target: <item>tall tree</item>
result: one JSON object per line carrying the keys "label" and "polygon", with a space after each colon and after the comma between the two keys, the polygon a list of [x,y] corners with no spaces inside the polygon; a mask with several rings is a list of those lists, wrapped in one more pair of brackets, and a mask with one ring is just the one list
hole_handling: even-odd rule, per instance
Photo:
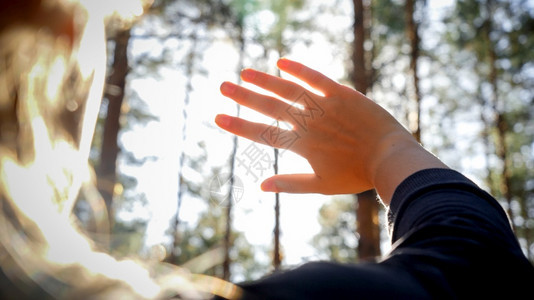
{"label": "tall tree", "polygon": [[131,125],[146,124],[159,118],[150,113],[144,103],[136,92],[127,89],[129,77],[136,75],[132,67],[137,64],[129,60],[128,54],[131,40],[131,29],[139,20],[125,22],[113,17],[107,22],[106,33],[108,40],[108,73],[101,107],[90,152],[90,162],[95,168],[96,177],[95,187],[92,182],[85,184],[80,192],[75,210],[76,215],[92,238],[110,247],[111,253],[123,255],[138,253],[141,248],[142,235],[147,221],[140,217],[134,217],[127,221],[122,220],[119,215],[123,213],[130,213],[134,203],[145,205],[145,194],[134,191],[137,184],[137,179],[117,169],[120,164],[130,165],[141,165],[154,156],[148,156],[140,158],[119,143],[119,136],[121,132],[129,131]]}
{"label": "tall tree", "polygon": [[[173,263],[187,268],[194,273],[200,273],[225,278],[225,256],[229,255],[231,260],[236,260],[236,264],[240,274],[232,274],[247,278],[255,277],[255,273],[265,266],[255,261],[253,249],[246,239],[243,233],[232,230],[229,241],[225,241],[228,230],[225,216],[227,212],[226,207],[218,204],[231,202],[224,193],[218,195],[204,190],[202,186],[210,185],[209,178],[205,178],[200,182],[184,179],[184,184],[188,186],[189,195],[198,201],[203,202],[208,206],[199,214],[197,223],[190,224],[183,222],[180,228],[180,237],[173,250],[175,254]],[[210,177],[222,175],[219,170],[215,169]],[[225,243],[229,243],[232,247],[227,254]],[[231,280],[229,272],[226,280]]]}
{"label": "tall tree", "polygon": [[[197,57],[196,52],[197,39],[194,34],[192,37],[192,44],[187,56],[186,55],[185,70],[185,74],[187,79],[184,100],[184,105],[182,109],[182,131],[181,136],[183,145],[185,145],[187,138],[187,121],[189,104],[192,91],[193,91],[192,80],[194,74]],[[186,154],[184,149],[182,149],[179,158],[178,183],[177,203],[176,212],[173,225],[174,232],[173,235],[173,249],[177,249],[180,242],[180,211],[182,204],[184,194],[187,186],[184,182],[184,176],[183,171],[185,167],[185,160]],[[176,262],[175,251],[170,252],[170,262]]]}
{"label": "tall tree", "polygon": [[[282,57],[287,49],[283,40],[283,33],[287,24],[287,17],[288,9],[286,1],[272,1],[272,10],[278,15],[278,21],[273,31],[275,43],[275,47],[278,57]],[[278,270],[280,268],[282,259],[280,245],[280,194],[275,192],[275,203],[274,208],[275,224],[273,230],[273,266],[274,270]],[[273,171],[276,176],[278,174],[279,162],[279,150],[275,147],[273,151],[274,155]],[[277,120],[275,125],[279,126],[278,120]],[[280,72],[278,70],[278,76],[280,76]]]}
{"label": "tall tree", "polygon": [[420,45],[420,41],[418,29],[419,27],[415,15],[416,0],[406,0],[405,9],[406,31],[410,46],[410,70],[412,81],[415,111],[410,114],[411,116],[409,119],[411,128],[414,136],[419,143],[421,143],[421,126],[420,122],[421,112],[421,96],[419,84],[418,68],[418,64]]}
{"label": "tall tree", "polygon": [[463,0],[456,3],[454,14],[446,19],[449,29],[449,38],[460,51],[452,53],[456,57],[470,55],[475,62],[470,69],[480,88],[476,89],[477,95],[473,97],[479,100],[483,123],[490,128],[484,128],[482,134],[486,147],[486,158],[489,179],[487,181],[493,193],[503,204],[516,231],[517,236],[524,246],[526,254],[532,258],[530,252],[532,241],[530,230],[533,224],[531,212],[532,198],[531,187],[528,182],[532,182],[532,174],[525,171],[524,167],[533,157],[527,149],[531,149],[533,144],[532,134],[525,130],[529,125],[525,118],[532,115],[532,84],[531,67],[527,62],[533,59],[530,49],[534,44],[534,40],[529,32],[533,27],[533,17],[528,11],[528,4],[522,1],[512,2],[496,0],[483,1],[477,0]]}
{"label": "tall tree", "polygon": [[[184,124],[188,117],[187,104],[190,100],[192,88],[192,78],[200,72],[202,50],[194,45],[208,45],[214,38],[211,34],[211,29],[223,28],[231,39],[236,43],[239,53],[238,70],[242,70],[245,51],[244,21],[257,5],[246,0],[220,1],[216,0],[194,1],[179,1],[161,0],[153,6],[154,12],[167,26],[170,32],[168,36],[158,36],[162,38],[177,38],[184,44],[190,43],[190,50],[184,62],[184,72],[187,78],[186,87],[185,106],[182,113]],[[234,246],[236,233],[232,229],[232,217],[235,198],[240,196],[235,194],[234,181],[235,156],[237,149],[237,137],[233,136],[233,148],[229,158],[229,178],[219,178],[224,182],[229,182],[227,194],[220,209],[224,211],[225,230],[223,235],[218,235],[217,245],[222,249],[223,259],[217,267],[217,275],[225,279],[231,279],[231,271],[234,267],[235,251],[242,251]],[[177,264],[183,261],[182,252],[183,244],[187,242],[187,224],[183,224],[179,217],[180,208],[184,199],[196,193],[194,188],[181,171],[179,177],[178,207],[177,212],[170,231],[173,241],[171,256],[168,260]],[[182,150],[180,157],[180,170],[188,164],[193,163]],[[182,136],[186,136],[186,129],[184,125]],[[227,173],[215,175],[226,177]],[[239,104],[236,109],[239,115]],[[243,265],[238,263],[236,267]]]}
{"label": "tall tree", "polygon": [[357,244],[356,223],[356,217],[354,213],[354,207],[356,203],[352,197],[334,196],[331,201],[321,206],[318,217],[318,221],[321,226],[320,232],[315,235],[312,240],[312,244],[318,251],[320,256],[326,255],[329,260],[340,262],[354,263],[358,258]]}
{"label": "tall tree", "polygon": [[[223,274],[223,279],[228,280],[230,279],[231,252],[232,244],[231,238],[232,236],[232,209],[237,195],[234,194],[235,190],[234,186],[235,182],[235,164],[238,145],[238,139],[235,134],[232,139],[233,148],[229,159],[230,169],[229,178],[228,201],[226,209],[226,227],[224,239],[224,251]],[[239,0],[230,3],[230,13],[229,18],[235,31],[233,39],[237,45],[239,56],[237,67],[238,74],[244,67],[245,49],[246,45],[244,33],[245,21],[246,17],[250,14],[252,7],[245,2]],[[236,102],[236,116],[239,117],[240,113],[240,105]],[[241,84],[241,79],[239,76],[237,84]]]}
{"label": "tall tree", "polygon": [[[202,55],[202,49],[211,39],[209,35],[204,29],[214,27],[222,27],[233,22],[231,4],[213,0],[199,1],[182,1],[162,0],[152,5],[152,12],[169,28],[170,34],[159,38],[178,38],[186,43],[190,42],[189,50],[184,61],[184,70],[187,80],[185,88],[184,106],[182,110],[182,143],[186,144],[188,111],[188,107],[193,89],[192,81],[194,76],[200,72],[199,67],[200,56]],[[177,199],[177,211],[172,226],[173,250],[179,249],[181,230],[180,212],[184,196],[188,191],[190,185],[185,182],[183,171],[187,157],[183,149],[179,156],[179,176]],[[230,161],[230,185],[226,218],[227,230],[224,237],[225,259],[223,263],[223,278],[230,278],[230,258],[229,254],[231,249],[231,224],[233,189],[233,160],[234,153]],[[178,258],[176,253],[171,253],[170,262],[177,262]],[[233,145],[237,145],[236,137]]]}
{"label": "tall tree", "polygon": [[[380,231],[378,214],[380,209],[375,190],[370,190],[356,195],[356,220],[357,224],[356,228],[359,237],[358,246],[358,255],[360,259],[365,259],[380,256]],[[353,0],[354,16],[353,33],[354,31],[353,54],[352,58],[353,66],[353,84],[356,89],[366,95],[369,85],[368,76],[369,72],[365,48],[365,43],[367,39],[364,16],[366,16],[365,10],[369,9],[364,5],[363,0]]]}
{"label": "tall tree", "polygon": [[117,163],[117,158],[120,150],[118,144],[118,137],[121,126],[120,120],[121,110],[125,96],[126,78],[129,72],[128,57],[128,46],[130,38],[130,28],[118,31],[113,39],[114,43],[114,52],[111,73],[108,78],[106,86],[107,111],[104,125],[100,156],[100,160],[96,169],[98,177],[97,184],[100,192],[105,202],[110,226],[112,228],[114,219],[113,206],[112,202],[117,179],[117,173],[116,169]]}
{"label": "tall tree", "polygon": [[488,81],[491,86],[492,93],[490,105],[493,112],[496,131],[496,136],[495,145],[496,153],[502,164],[499,184],[501,193],[508,204],[506,209],[511,220],[512,227],[515,229],[514,213],[512,209],[511,177],[508,154],[508,149],[506,137],[508,129],[505,118],[504,113],[501,109],[503,105],[499,96],[497,60],[497,55],[494,42],[491,38],[493,30],[494,22],[492,18],[495,8],[492,0],[486,1],[486,9],[489,14],[483,24],[483,37],[484,41],[487,46],[487,63],[489,67]]}
{"label": "tall tree", "polygon": [[[264,46],[266,52],[270,50],[274,50],[278,58],[285,56],[292,41],[290,41],[284,38],[284,34],[291,30],[294,24],[291,21],[292,15],[296,9],[302,8],[304,1],[300,0],[277,0],[275,1],[267,1],[266,8],[272,12],[276,17],[276,21],[266,34],[263,35],[259,33],[259,39]],[[282,261],[282,256],[280,242],[280,194],[275,192],[275,203],[274,207],[275,223],[273,231],[273,267],[276,271],[280,268]],[[274,174],[278,174],[279,164],[279,150],[274,147],[274,162],[273,166]],[[277,120],[275,125],[279,125],[278,120]],[[281,74],[277,71],[279,76]]]}

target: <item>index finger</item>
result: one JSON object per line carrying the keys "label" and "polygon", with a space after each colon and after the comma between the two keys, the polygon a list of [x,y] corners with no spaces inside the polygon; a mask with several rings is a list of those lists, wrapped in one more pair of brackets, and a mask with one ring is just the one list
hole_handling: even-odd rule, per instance
{"label": "index finger", "polygon": [[339,84],[334,81],[321,73],[306,66],[300,63],[290,60],[286,58],[282,58],[278,60],[277,65],[279,69],[292,75],[302,80],[315,89],[321,92],[326,96],[334,94],[338,88]]}
{"label": "index finger", "polygon": [[296,83],[285,79],[262,72],[251,69],[244,69],[241,73],[241,78],[245,81],[253,84],[261,88],[274,93],[283,98],[292,101],[298,101],[299,97],[306,90]]}

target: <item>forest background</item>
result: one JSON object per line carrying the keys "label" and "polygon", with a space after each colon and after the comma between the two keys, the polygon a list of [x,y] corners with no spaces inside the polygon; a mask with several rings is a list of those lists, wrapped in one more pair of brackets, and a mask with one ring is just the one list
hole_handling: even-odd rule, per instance
{"label": "forest background", "polygon": [[322,196],[261,193],[259,189],[261,180],[275,173],[305,172],[311,170],[306,161],[289,151],[277,151],[225,133],[214,125],[213,119],[217,113],[226,113],[269,124],[276,122],[238,105],[220,95],[218,87],[225,79],[239,83],[238,73],[242,68],[251,67],[293,80],[286,74],[280,74],[274,67],[278,57],[287,57],[301,62],[340,82],[356,88],[386,108],[406,126],[422,144],[450,166],[462,172],[496,197],[508,213],[525,254],[534,262],[534,54],[534,1],[470,0],[353,0],[320,1],[316,0],[156,0],[141,20],[127,28],[108,32],[108,78],[90,158],[98,178],[96,185],[107,207],[95,207],[89,200],[91,191],[85,188],[75,210],[85,229],[97,240],[107,244],[111,253],[117,256],[139,256],[184,266],[192,270],[234,281],[258,278],[280,268],[287,268],[312,260],[356,261],[382,255],[389,250],[384,212],[373,191],[355,195]]}

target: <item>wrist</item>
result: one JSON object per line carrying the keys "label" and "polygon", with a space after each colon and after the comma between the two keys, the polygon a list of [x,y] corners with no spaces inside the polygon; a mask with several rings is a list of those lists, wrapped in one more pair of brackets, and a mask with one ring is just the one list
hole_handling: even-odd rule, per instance
{"label": "wrist", "polygon": [[431,168],[449,168],[435,156],[424,148],[407,132],[395,132],[384,137],[383,141],[377,150],[376,159],[371,162],[369,171],[370,179],[385,206],[388,206],[395,190],[398,185],[409,176],[420,170]]}

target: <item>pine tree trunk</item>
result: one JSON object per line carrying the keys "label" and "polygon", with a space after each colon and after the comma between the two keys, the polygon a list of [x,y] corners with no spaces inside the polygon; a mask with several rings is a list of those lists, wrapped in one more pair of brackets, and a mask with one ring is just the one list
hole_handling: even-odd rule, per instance
{"label": "pine tree trunk", "polygon": [[236,153],[237,145],[237,138],[238,137],[234,136],[234,148],[231,156],[230,169],[230,178],[227,204],[226,217],[226,222],[225,233],[223,243],[224,250],[223,273],[222,279],[229,281],[231,275],[230,268],[231,262],[230,253],[232,245],[231,246],[232,226],[232,210],[234,203],[233,199],[234,195],[233,193],[234,183],[234,168],[235,164],[234,162]]}
{"label": "pine tree trunk", "polygon": [[379,212],[379,204],[375,190],[371,190],[357,194],[357,203],[356,214],[357,229],[359,238],[358,243],[358,257],[363,260],[377,257],[381,255],[380,246],[380,239]]}
{"label": "pine tree trunk", "polygon": [[[280,241],[280,194],[275,192],[275,203],[274,207],[275,215],[275,223],[273,231],[274,240],[273,251],[273,267],[275,271],[279,270],[281,266],[282,260]],[[282,34],[282,30],[277,37],[276,43],[277,47],[278,57],[281,58],[284,56],[284,49],[286,48],[284,44]],[[273,163],[274,174],[277,175],[279,168],[279,149],[274,148],[274,165]],[[287,23],[287,16],[285,10],[281,17],[281,21],[283,24]],[[281,75],[280,71],[281,70],[277,69],[278,74],[279,78]],[[276,124],[279,127],[279,123],[277,119]]]}
{"label": "pine tree trunk", "polygon": [[364,9],[363,0],[353,0],[354,9],[354,13],[353,36],[354,36],[352,60],[353,64],[352,77],[354,88],[364,94],[367,94],[368,85],[367,72],[365,56],[365,50],[364,45],[366,36],[364,22]]}
{"label": "pine tree trunk", "polygon": [[[275,217],[275,223],[273,231],[274,240],[273,251],[273,267],[275,271],[280,269],[282,260],[281,250],[280,243],[280,194],[275,192],[275,203],[274,207]],[[273,166],[274,170],[274,174],[277,175],[278,173],[278,163],[279,153],[277,147],[274,150],[274,162]],[[278,120],[277,123],[278,126]]]}
{"label": "pine tree trunk", "polygon": [[507,204],[507,212],[510,219],[512,227],[515,232],[514,215],[512,208],[512,203],[513,197],[511,187],[511,178],[506,137],[508,129],[504,114],[501,110],[502,105],[500,103],[498,84],[497,55],[495,51],[495,46],[491,38],[491,33],[493,30],[493,22],[492,18],[493,14],[493,2],[489,1],[487,4],[487,9],[490,14],[489,14],[485,24],[485,35],[484,37],[488,46],[488,62],[490,70],[488,80],[492,88],[492,108],[494,116],[495,127],[497,133],[495,145],[496,150],[496,154],[502,164],[499,185],[499,189]]}
{"label": "pine tree trunk", "polygon": [[[480,135],[483,144],[484,150],[484,158],[486,170],[486,177],[485,182],[489,190],[491,195],[497,195],[498,191],[495,187],[493,180],[493,170],[491,164],[491,159],[493,152],[491,137],[490,132],[491,134],[492,123],[491,118],[487,116],[486,110],[488,103],[485,97],[483,95],[482,88],[480,85],[477,89],[477,99],[479,104],[481,108],[480,116],[480,120],[483,126]],[[482,73],[477,67],[477,71],[480,75]]]}
{"label": "pine tree trunk", "polygon": [[280,206],[279,193],[276,193],[275,198],[275,216],[274,239],[273,262],[274,271],[275,270],[279,270],[281,266],[282,259],[280,245]]}
{"label": "pine tree trunk", "polygon": [[421,128],[420,124],[421,108],[421,98],[419,84],[419,78],[417,73],[420,43],[420,40],[418,32],[418,25],[414,18],[415,4],[415,0],[406,0],[405,14],[406,24],[406,30],[410,46],[410,72],[412,76],[413,91],[415,103],[415,111],[412,118],[410,118],[412,133],[418,142],[421,143]]}
{"label": "pine tree trunk", "polygon": [[98,188],[106,204],[110,229],[113,227],[114,215],[112,207],[115,186],[117,178],[116,172],[117,158],[120,150],[118,146],[118,135],[121,128],[120,121],[121,109],[125,94],[126,78],[129,72],[127,51],[130,37],[130,30],[129,29],[118,32],[114,39],[115,43],[114,56],[111,73],[108,79],[105,97],[108,99],[107,115],[104,125],[102,143],[99,164],[97,170],[98,178],[97,182]]}
{"label": "pine tree trunk", "polygon": [[[358,246],[358,257],[361,259],[367,259],[380,256],[380,228],[378,222],[379,205],[375,189],[355,195],[357,203],[356,207],[357,231],[359,237]],[[359,91],[364,94],[366,93],[369,85],[368,80],[368,74],[365,51],[364,44],[366,38],[364,21],[365,11],[365,7],[362,0],[353,0],[354,8],[354,45],[352,61],[353,61],[353,71],[352,76],[354,87]]]}
{"label": "pine tree trunk", "polygon": [[[179,215],[181,208],[184,191],[186,186],[183,181],[183,171],[185,163],[185,150],[182,149],[179,159],[178,189],[177,198],[177,208],[172,229],[173,231],[173,247],[168,259],[172,264],[178,264],[178,257],[176,256],[176,252],[179,247],[181,240],[179,228],[180,224],[180,219]],[[196,57],[197,38],[193,34],[192,39],[192,46],[187,56],[186,67],[186,74],[187,80],[184,101],[184,105],[182,111],[183,122],[182,129],[182,141],[185,146],[187,134],[187,110],[189,106],[190,98],[192,91],[192,80],[194,69],[194,65]]]}
{"label": "pine tree trunk", "polygon": [[[230,253],[232,245],[231,246],[232,223],[232,210],[234,202],[234,183],[235,161],[237,151],[238,143],[237,135],[233,135],[233,147],[230,159],[230,184],[228,194],[228,204],[226,214],[226,229],[224,239],[224,250],[223,273],[223,279],[229,281],[231,274],[230,268],[231,262]],[[242,25],[239,28],[238,42],[239,46],[239,52],[238,73],[242,70],[244,66],[245,46],[245,42],[243,34]],[[240,105],[236,103],[236,116],[239,117],[240,113]],[[237,84],[241,84],[241,79],[239,76]]]}

